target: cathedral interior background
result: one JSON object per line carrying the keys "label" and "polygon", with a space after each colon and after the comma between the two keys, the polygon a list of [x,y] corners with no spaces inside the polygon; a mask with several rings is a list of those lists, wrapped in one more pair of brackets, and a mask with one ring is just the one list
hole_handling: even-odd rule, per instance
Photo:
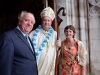
{"label": "cathedral interior background", "polygon": [[[43,2],[46,1],[48,2],[48,6],[52,6],[50,7],[54,8],[56,7],[57,11],[56,12],[57,16],[61,19],[59,28],[60,30],[60,37],[62,41],[65,38],[64,35],[63,31],[65,26],[71,24],[75,26],[77,32],[75,37],[82,41],[85,45],[86,48],[88,52],[87,59],[87,75],[100,75],[100,43],[100,0],[0,0],[0,10],[1,8],[0,15],[0,34],[11,29],[12,29],[17,26],[18,16],[18,14],[22,11],[29,11],[33,13],[34,13],[36,19],[36,23],[34,29],[41,23],[40,14],[41,10],[45,7],[46,4]],[[64,17],[62,14],[63,10],[60,11],[58,15],[57,13],[62,7],[66,9],[66,14]],[[53,5],[56,3],[56,6]]]}

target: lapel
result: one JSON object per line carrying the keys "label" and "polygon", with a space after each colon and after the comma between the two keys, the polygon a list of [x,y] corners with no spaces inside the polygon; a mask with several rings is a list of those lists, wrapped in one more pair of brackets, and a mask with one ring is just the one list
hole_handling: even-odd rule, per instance
{"label": "lapel", "polygon": [[[35,53],[34,50],[33,44],[32,46],[33,50],[33,52],[28,42],[22,33],[16,28],[14,30],[17,35],[23,42],[24,43],[25,43],[28,48],[29,48],[32,53]],[[32,42],[30,43],[32,44]],[[31,41],[31,40],[30,39],[30,41]]]}

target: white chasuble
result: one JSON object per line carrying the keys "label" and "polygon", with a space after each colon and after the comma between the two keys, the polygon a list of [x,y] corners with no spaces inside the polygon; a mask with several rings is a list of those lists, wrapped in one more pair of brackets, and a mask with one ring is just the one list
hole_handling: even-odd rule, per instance
{"label": "white chasuble", "polygon": [[[46,42],[45,47],[44,46],[43,50],[40,51],[37,59],[38,73],[40,75],[54,75],[55,69],[56,54],[56,49],[57,49],[55,45],[55,41],[57,40],[57,33],[53,30],[52,34],[48,42]],[[36,41],[37,47],[36,46],[37,49],[35,49],[35,51],[38,50],[38,47],[39,48],[48,34],[48,32],[47,32],[42,29],[40,29],[40,32],[39,30],[38,34],[36,38]],[[35,31],[31,32],[30,37],[32,40],[34,32]]]}

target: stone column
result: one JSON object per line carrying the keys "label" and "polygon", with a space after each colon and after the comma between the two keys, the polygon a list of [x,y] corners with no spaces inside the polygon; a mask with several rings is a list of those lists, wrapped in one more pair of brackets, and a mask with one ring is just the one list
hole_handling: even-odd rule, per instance
{"label": "stone column", "polygon": [[[88,25],[88,5],[87,0],[79,0],[79,37],[80,39],[83,43],[84,44],[87,51],[87,52],[89,52],[90,47],[89,43],[90,45],[89,41],[90,43],[89,37],[89,33],[88,28],[89,30]],[[90,57],[89,59],[89,53],[88,53],[87,58],[87,64],[86,68],[87,66],[86,70],[88,74],[89,72],[89,68],[90,62],[89,61]]]}
{"label": "stone column", "polygon": [[90,23],[89,24],[90,34],[90,38],[91,42],[90,40],[90,45],[91,51],[90,49],[91,53],[90,51],[91,56],[90,54],[91,60],[91,73],[94,75],[100,75],[100,57],[99,59],[100,55],[100,0],[89,0],[89,17]]}

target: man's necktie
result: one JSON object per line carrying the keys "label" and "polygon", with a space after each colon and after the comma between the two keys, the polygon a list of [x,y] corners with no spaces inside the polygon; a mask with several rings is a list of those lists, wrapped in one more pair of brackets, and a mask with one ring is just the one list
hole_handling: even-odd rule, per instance
{"label": "man's necktie", "polygon": [[29,36],[27,34],[25,37],[27,40],[33,52],[33,48],[31,43],[29,39]]}

